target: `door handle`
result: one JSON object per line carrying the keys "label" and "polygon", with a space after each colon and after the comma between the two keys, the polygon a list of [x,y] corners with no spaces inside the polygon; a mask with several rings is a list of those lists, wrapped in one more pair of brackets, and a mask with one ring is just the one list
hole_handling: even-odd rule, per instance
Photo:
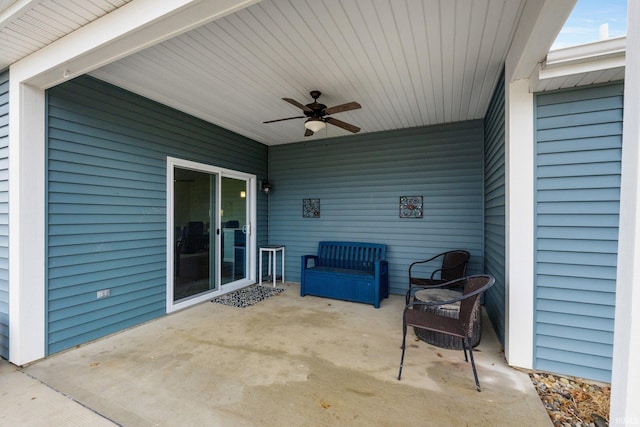
{"label": "door handle", "polygon": [[246,224],[242,226],[242,232],[245,234],[247,234],[247,231],[248,227]]}

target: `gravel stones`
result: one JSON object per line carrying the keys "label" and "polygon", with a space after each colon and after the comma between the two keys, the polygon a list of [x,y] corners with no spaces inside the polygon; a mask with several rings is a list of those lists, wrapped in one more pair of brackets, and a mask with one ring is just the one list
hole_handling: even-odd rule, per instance
{"label": "gravel stones", "polygon": [[610,399],[610,387],[606,385],[600,385],[576,378],[566,377],[544,373],[530,373],[530,377],[555,427],[577,426],[582,427],[599,427],[608,426]]}

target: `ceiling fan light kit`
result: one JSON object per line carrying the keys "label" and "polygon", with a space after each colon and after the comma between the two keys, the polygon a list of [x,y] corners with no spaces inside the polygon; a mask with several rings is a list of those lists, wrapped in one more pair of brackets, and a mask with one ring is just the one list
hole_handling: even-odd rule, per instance
{"label": "ceiling fan light kit", "polygon": [[339,127],[353,133],[360,132],[360,128],[351,124],[342,121],[329,116],[333,114],[362,108],[360,104],[356,102],[351,102],[331,107],[322,104],[317,101],[322,92],[314,90],[310,94],[314,101],[306,105],[290,98],[281,98],[285,101],[301,109],[305,116],[298,116],[266,121],[262,123],[269,123],[302,118],[307,118],[304,124],[306,130],[304,136],[310,136],[326,127],[326,123]]}
{"label": "ceiling fan light kit", "polygon": [[315,133],[325,128],[326,126],[325,122],[319,119],[310,118],[304,124],[305,128]]}

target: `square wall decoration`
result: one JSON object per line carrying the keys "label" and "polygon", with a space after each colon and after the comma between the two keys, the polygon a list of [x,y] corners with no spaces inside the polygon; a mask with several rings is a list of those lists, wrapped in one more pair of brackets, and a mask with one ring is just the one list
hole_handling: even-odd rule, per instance
{"label": "square wall decoration", "polygon": [[320,218],[320,199],[303,199],[303,210],[302,214],[303,218]]}
{"label": "square wall decoration", "polygon": [[423,218],[423,196],[400,196],[400,218]]}

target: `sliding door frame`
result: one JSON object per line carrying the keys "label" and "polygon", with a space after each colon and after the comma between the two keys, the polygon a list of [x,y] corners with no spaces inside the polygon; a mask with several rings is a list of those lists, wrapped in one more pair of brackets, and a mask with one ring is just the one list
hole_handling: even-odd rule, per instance
{"label": "sliding door frame", "polygon": [[[182,309],[252,284],[256,282],[256,225],[257,179],[255,175],[236,171],[207,164],[167,156],[166,209],[166,254],[166,309],[167,313]],[[176,167],[217,175],[214,204],[219,211],[221,204],[221,177],[227,177],[246,181],[247,229],[248,234],[246,256],[246,273],[245,278],[221,286],[221,265],[217,265],[215,269],[215,289],[188,299],[173,302],[174,290],[174,259],[175,253],[174,234],[174,171]],[[221,230],[221,219],[218,211],[211,219],[211,229],[214,234],[216,248],[220,248]],[[215,256],[216,262],[220,263],[220,256]]]}

